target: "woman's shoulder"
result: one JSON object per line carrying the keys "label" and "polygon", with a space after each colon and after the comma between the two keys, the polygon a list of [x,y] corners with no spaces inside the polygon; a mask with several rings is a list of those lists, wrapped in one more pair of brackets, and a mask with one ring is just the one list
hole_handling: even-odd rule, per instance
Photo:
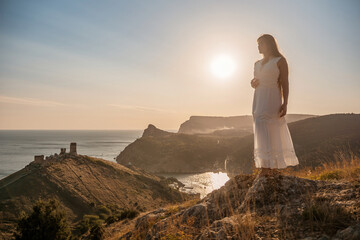
{"label": "woman's shoulder", "polygon": [[287,62],[286,58],[283,56],[277,56],[279,57],[275,57],[277,58],[276,61],[278,64],[286,64]]}
{"label": "woman's shoulder", "polygon": [[286,61],[286,58],[283,56],[278,56],[274,58],[277,58],[278,61],[282,60],[280,61]]}
{"label": "woman's shoulder", "polygon": [[286,58],[283,56],[278,57],[278,60],[275,61],[277,61],[276,63],[277,67],[281,70],[280,71],[286,70],[286,72],[288,68],[288,64]]}
{"label": "woman's shoulder", "polygon": [[255,61],[254,65],[255,65],[260,62],[262,61],[262,59],[258,59],[260,60]]}

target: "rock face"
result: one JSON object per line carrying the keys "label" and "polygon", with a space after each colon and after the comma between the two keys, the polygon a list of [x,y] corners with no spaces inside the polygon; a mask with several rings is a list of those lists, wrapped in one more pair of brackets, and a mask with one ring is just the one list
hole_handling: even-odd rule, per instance
{"label": "rock face", "polygon": [[257,213],[259,214],[271,213],[274,209],[268,209],[268,207],[272,208],[272,207],[277,205],[280,207],[279,211],[285,211],[284,207],[293,207],[289,205],[293,197],[300,197],[293,202],[297,203],[304,194],[310,194],[316,190],[317,186],[315,181],[299,178],[292,176],[288,176],[276,175],[268,178],[262,177],[258,178],[248,190],[246,194],[242,203],[239,208],[239,212],[245,212],[253,207],[253,211],[261,211]]}
{"label": "rock face", "polygon": [[150,126],[145,132],[142,137],[130,144],[116,157],[116,161],[123,165],[129,164],[128,162],[151,173],[162,173],[166,172],[179,173],[183,172],[190,173],[194,173],[219,170],[224,171],[226,155],[239,144],[239,140],[225,137],[211,137],[173,133],[169,134],[161,132]]}
{"label": "rock face", "polygon": [[[178,133],[193,134],[200,134],[198,133],[206,134],[211,133],[217,130],[224,130],[228,129],[237,130],[242,130],[247,132],[252,133],[253,129],[253,120],[252,116],[247,115],[243,116],[220,117],[214,116],[191,116],[190,119],[181,124],[180,129],[179,127]],[[301,114],[289,114],[284,117],[288,123],[316,116],[317,115]]]}
{"label": "rock face", "polygon": [[[338,239],[356,239],[359,229],[360,213],[360,209],[353,206],[360,206],[360,186],[356,186],[346,183],[331,183],[316,181],[278,174],[274,174],[267,177],[257,177],[253,175],[238,175],[232,178],[221,188],[212,192],[192,206],[185,208],[179,208],[177,212],[171,213],[163,209],[152,211],[143,216],[137,218],[134,228],[119,239],[130,239],[135,236],[141,236],[141,239],[160,239],[164,237],[185,236],[189,239],[203,240],[208,239],[300,239],[308,237],[308,239],[317,239],[325,235]],[[346,218],[342,215],[343,226],[336,225],[332,226],[328,219],[318,222],[310,222],[304,217],[304,213],[315,208],[308,202],[313,199],[321,199],[322,204],[331,203],[334,209],[342,208],[349,212]],[[338,199],[334,201],[332,195],[337,195]],[[350,200],[352,207],[348,205]]]}
{"label": "rock face", "polygon": [[147,129],[144,130],[142,137],[150,137],[148,136],[155,137],[159,137],[171,135],[176,133],[169,132],[156,128],[154,125],[150,124],[149,124],[147,128]]}
{"label": "rock face", "polygon": [[344,239],[351,240],[355,240],[360,239],[360,223],[357,224],[352,226],[351,226],[341,231],[338,231],[334,238],[332,239],[336,240],[340,240]]}
{"label": "rock face", "polygon": [[[69,153],[65,153],[60,155],[53,155],[40,162],[36,161],[32,162],[23,169],[1,180],[0,181],[0,222],[14,223],[21,210],[25,211],[30,210],[34,202],[40,198],[47,199],[52,197],[58,199],[66,211],[69,218],[74,221],[81,219],[84,214],[93,214],[96,210],[97,206],[109,204],[124,208],[134,209],[140,212],[147,211],[171,203],[178,203],[194,197],[171,188],[168,185],[168,179],[162,178],[135,167],[128,168],[119,164],[101,159],[78,154],[74,155]],[[5,232],[4,225],[0,224],[1,226],[0,230]]]}

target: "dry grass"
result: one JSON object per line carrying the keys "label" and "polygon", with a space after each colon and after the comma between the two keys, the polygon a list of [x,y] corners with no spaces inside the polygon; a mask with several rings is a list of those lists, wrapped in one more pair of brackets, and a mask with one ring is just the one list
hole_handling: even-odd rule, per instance
{"label": "dry grass", "polygon": [[259,223],[259,221],[249,213],[247,214],[235,215],[234,218],[235,218],[238,225],[236,226],[237,228],[237,235],[238,233],[240,239],[250,239],[248,240],[255,239],[256,237],[256,233],[255,228]]}
{"label": "dry grass", "polygon": [[[200,227],[196,226],[196,220],[194,216],[187,218],[186,222],[182,222],[182,215],[178,216],[174,215],[182,209],[190,207],[196,204],[198,200],[197,199],[193,199],[180,204],[170,205],[164,207],[170,214],[164,222],[162,217],[150,218],[146,219],[147,223],[147,227],[142,229],[133,229],[131,239],[137,240],[145,238],[147,233],[151,228],[158,234],[158,238],[162,240],[191,240],[200,233],[210,229],[211,224],[209,223]],[[234,225],[235,229],[227,229],[227,227],[222,227],[222,230],[227,234],[239,237],[235,239],[244,239],[248,240],[255,239],[255,227],[263,220],[258,220],[249,213],[245,214],[233,215],[232,219],[235,223]],[[220,238],[210,238],[213,239],[222,239]]]}
{"label": "dry grass", "polygon": [[191,226],[195,223],[193,218],[189,218],[186,223],[181,223],[181,218],[173,215],[168,217],[166,222],[160,221],[163,219],[159,218],[154,219],[154,218],[147,219],[147,227],[144,229],[135,229],[135,231],[132,231],[132,235],[129,239],[136,240],[145,239],[147,234],[148,230],[154,227],[158,236],[160,240],[189,240],[193,239],[193,237],[199,230]]}
{"label": "dry grass", "polygon": [[[287,212],[289,208],[285,205],[284,211],[280,213],[279,206],[275,199],[273,210],[263,215],[255,214],[257,206],[255,202],[251,202],[243,214],[233,214],[231,218],[236,224],[234,225],[236,229],[227,229],[225,226],[221,229],[230,236],[236,236],[236,239],[255,239],[260,236],[270,239],[274,238],[281,239],[292,239],[297,238],[295,229],[293,216]],[[169,215],[166,221],[162,221],[163,217],[152,218],[148,219],[148,223],[146,229],[133,229],[133,234],[131,239],[144,239],[148,230],[152,229],[158,233],[161,240],[185,240],[192,239],[196,236],[209,230],[211,224],[206,224],[198,228],[194,226],[195,221],[192,217],[188,218],[186,223],[181,222],[181,218],[174,215],[183,209],[194,205],[200,200],[195,199],[174,205],[170,204],[164,207]],[[300,224],[304,224],[311,227],[315,231],[325,232],[331,235],[337,230],[348,226],[353,220],[351,214],[344,208],[333,203],[328,200],[316,197],[308,193],[303,211],[299,212],[298,219]],[[314,169],[306,169],[295,172],[287,169],[279,170],[285,175],[289,175],[316,180],[325,180],[332,181],[336,180],[359,181],[360,177],[360,156],[350,151],[342,149],[336,152],[336,161],[325,163],[321,166]],[[229,198],[229,203],[225,205],[233,211]],[[264,203],[261,205],[268,205],[263,198]],[[225,197],[228,198],[229,191]],[[252,174],[258,174],[258,171]]]}
{"label": "dry grass", "polygon": [[[195,222],[194,217],[191,217],[186,220],[186,223],[181,223],[181,217],[171,217],[171,224],[167,224],[163,226],[162,222],[158,225],[159,229],[158,233],[162,233],[161,234],[160,240],[191,240],[201,232],[207,231],[206,229],[210,230],[210,225],[203,226],[201,229],[193,226]],[[226,227],[222,227],[222,231],[227,235],[236,237],[236,239],[241,239],[248,240],[255,239],[255,227],[259,221],[256,221],[254,217],[249,214],[240,214],[238,215],[234,215],[232,218],[236,224],[234,225],[235,229],[228,228]],[[211,239],[217,239],[219,240],[223,238],[211,236],[213,237],[207,236]]]}
{"label": "dry grass", "polygon": [[[146,227],[141,229],[134,229],[135,222],[138,218],[143,216],[147,213],[142,213],[136,218],[126,222],[123,221],[116,224],[110,228],[108,228],[109,230],[108,236],[105,238],[108,240],[117,240],[126,233],[130,231],[132,232],[131,240],[139,240],[144,239],[149,229],[150,229],[164,218],[162,215],[157,218],[149,218],[145,221],[147,221]],[[199,199],[193,199],[177,204],[168,204],[163,207],[167,212],[171,214],[169,217],[170,218],[179,211],[184,208],[190,207],[196,204]],[[163,239],[166,239],[166,236],[169,239],[187,239],[187,235],[182,229],[178,228],[174,228],[168,230],[163,227],[164,234],[168,234],[167,236],[165,235]],[[176,221],[172,220],[173,224]],[[150,212],[153,210],[149,211]]]}
{"label": "dry grass", "polygon": [[328,199],[320,197],[315,197],[309,196],[306,201],[304,211],[302,212],[302,216],[304,221],[308,221],[310,226],[314,229],[320,229],[328,234],[333,235],[337,230],[345,228],[352,224],[355,220],[350,212],[346,209],[340,206],[330,202]]}
{"label": "dry grass", "polygon": [[171,218],[173,219],[172,224],[171,224],[166,227],[162,228],[163,230],[161,235],[160,240],[192,240],[195,233],[196,235],[197,229],[193,227],[194,222],[194,218],[189,218],[185,224],[180,222],[180,218],[178,217],[176,218]]}
{"label": "dry grass", "polygon": [[170,213],[175,213],[181,210],[181,209],[188,208],[195,205],[200,199],[192,199],[181,203],[175,204],[168,204],[163,207],[165,209]]}
{"label": "dry grass", "polygon": [[287,169],[283,171],[284,174],[289,175],[316,180],[327,180],[329,181],[344,180],[352,182],[360,182],[360,155],[355,153],[350,150],[341,149],[334,153],[336,161],[334,162],[329,161],[316,168],[308,168],[297,171],[289,170]]}

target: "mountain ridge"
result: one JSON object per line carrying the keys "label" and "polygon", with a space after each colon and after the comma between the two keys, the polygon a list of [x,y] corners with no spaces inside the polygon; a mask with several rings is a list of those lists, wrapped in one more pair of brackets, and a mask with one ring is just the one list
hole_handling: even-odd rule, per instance
{"label": "mountain ridge", "polygon": [[[178,133],[197,134],[201,133],[206,134],[225,129],[242,130],[246,132],[252,132],[253,128],[253,118],[251,115],[233,116],[226,117],[222,116],[198,116],[190,116],[189,120],[182,123],[179,128]],[[288,123],[304,119],[311,117],[315,117],[319,115],[303,114],[288,114],[284,116]]]}
{"label": "mountain ridge", "polygon": [[[195,173],[211,171],[216,172],[221,171],[225,171],[232,175],[242,173],[250,173],[255,167],[252,160],[253,150],[253,134],[244,134],[237,133],[237,137],[232,134],[198,134],[172,133],[170,134],[154,135],[151,137],[142,137],[130,144],[116,157],[116,161],[121,164],[125,164],[128,160],[133,164],[152,173],[174,172],[181,173]],[[342,113],[311,117],[289,123],[288,126],[292,137],[295,150],[300,162],[300,167],[315,167],[326,161],[332,161],[337,151],[342,148],[348,148],[349,151],[360,152],[360,114]],[[225,170],[225,161],[227,166]]]}

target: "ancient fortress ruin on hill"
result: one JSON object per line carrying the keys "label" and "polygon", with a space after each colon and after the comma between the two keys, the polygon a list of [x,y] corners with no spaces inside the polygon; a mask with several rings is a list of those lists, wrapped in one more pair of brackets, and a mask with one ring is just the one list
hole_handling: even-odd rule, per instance
{"label": "ancient fortress ruin on hill", "polygon": [[70,145],[70,152],[68,153],[66,153],[66,148],[61,148],[60,150],[60,154],[55,153],[54,155],[46,156],[44,159],[44,155],[35,155],[34,158],[34,162],[42,164],[46,162],[46,160],[48,160],[59,157],[59,156],[61,157],[66,155],[70,155],[75,156],[77,155],[76,143],[75,142],[71,142]]}

